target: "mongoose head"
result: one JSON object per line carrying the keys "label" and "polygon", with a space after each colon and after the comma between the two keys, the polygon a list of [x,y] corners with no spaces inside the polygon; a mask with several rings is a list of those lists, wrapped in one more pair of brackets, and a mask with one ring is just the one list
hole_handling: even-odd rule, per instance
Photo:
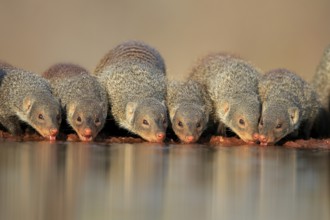
{"label": "mongoose head", "polygon": [[24,98],[22,108],[18,114],[21,119],[26,122],[30,125],[41,135],[46,138],[49,138],[49,140],[56,140],[56,137],[59,132],[59,128],[61,121],[61,114],[60,105],[58,101],[52,97],[45,94],[40,94],[36,96],[29,95]]}
{"label": "mongoose head", "polygon": [[230,99],[219,102],[216,107],[217,109],[216,111],[221,122],[222,122],[240,137],[244,141],[248,143],[253,143],[257,141],[256,136],[258,133],[258,121],[259,123],[261,105],[258,96],[244,95],[238,98]]}
{"label": "mongoose head", "polygon": [[299,124],[300,112],[298,107],[294,106],[288,108],[285,104],[277,103],[272,105],[268,105],[267,107],[263,108],[259,125],[259,140],[262,145],[274,144],[280,140],[284,137],[293,132],[298,128]]}
{"label": "mongoose head", "polygon": [[209,116],[207,115],[203,109],[203,107],[192,104],[188,104],[190,105],[180,105],[177,110],[176,110],[172,119],[171,120],[172,124],[172,128],[175,133],[182,142],[187,143],[195,143],[199,138],[205,129],[207,125]]}
{"label": "mongoose head", "polygon": [[94,140],[97,135],[103,127],[105,123],[107,115],[107,103],[101,103],[97,101],[93,100],[79,100],[69,104],[66,108],[67,120],[70,125],[76,132],[79,137],[81,141],[90,141]]}
{"label": "mongoose head", "polygon": [[148,98],[140,102],[128,102],[126,106],[126,118],[127,122],[131,129],[131,131],[140,136],[144,139],[150,142],[163,142],[166,136],[166,130],[168,125],[167,112],[166,108],[164,103],[152,98]]}

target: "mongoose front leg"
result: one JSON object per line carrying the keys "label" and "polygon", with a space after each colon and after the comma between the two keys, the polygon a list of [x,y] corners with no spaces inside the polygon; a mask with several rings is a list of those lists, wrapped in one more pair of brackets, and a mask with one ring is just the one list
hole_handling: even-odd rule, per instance
{"label": "mongoose front leg", "polygon": [[292,139],[296,139],[299,138],[299,129],[294,130],[291,134],[287,135]]}
{"label": "mongoose front leg", "polygon": [[302,138],[305,139],[309,139],[311,134],[311,131],[313,127],[313,123],[314,119],[310,119],[312,120],[308,120],[304,126],[302,128]]}
{"label": "mongoose front leg", "polygon": [[226,133],[226,125],[224,123],[220,122],[219,123],[217,129],[217,134],[221,136],[226,137],[227,136]]}
{"label": "mongoose front leg", "polygon": [[11,116],[9,117],[0,117],[0,122],[11,134],[16,135],[21,135],[23,133],[21,128],[20,125],[19,119],[15,116]]}

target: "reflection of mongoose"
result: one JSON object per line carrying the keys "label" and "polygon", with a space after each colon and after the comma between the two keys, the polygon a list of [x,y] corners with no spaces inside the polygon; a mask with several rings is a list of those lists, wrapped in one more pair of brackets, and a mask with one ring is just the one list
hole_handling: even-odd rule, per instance
{"label": "reflection of mongoose", "polygon": [[21,134],[22,132],[20,125],[20,119],[30,125],[43,136],[55,141],[61,120],[60,104],[53,96],[49,84],[41,77],[35,74],[12,66],[6,63],[2,62],[0,64],[0,98],[1,102],[0,109],[0,123],[11,133],[17,135]]}
{"label": "reflection of mongoose", "polygon": [[308,138],[309,136],[315,120],[319,112],[320,104],[318,96],[311,86],[298,76],[290,71],[283,69],[278,69],[269,72],[262,77],[259,83],[259,92],[262,104],[262,111],[259,126],[259,139],[262,144],[266,145],[275,143],[289,134],[299,135],[301,134],[304,138]]}
{"label": "reflection of mongoose", "polygon": [[52,66],[42,74],[48,80],[52,88],[55,97],[57,97],[61,102],[62,109],[66,114],[67,120],[71,127],[75,130],[82,141],[92,141],[103,127],[104,126],[107,114],[108,104],[106,93],[94,76],[90,75],[87,70],[79,66],[72,64],[61,64],[61,63]]}
{"label": "reflection of mongoose", "polygon": [[167,105],[173,130],[180,140],[186,143],[193,143],[197,141],[207,126],[210,114],[212,109],[211,102],[205,91],[199,83],[189,80],[185,82],[173,81],[169,81],[167,85],[167,97],[166,101]]}
{"label": "reflection of mongoose", "polygon": [[202,59],[193,70],[191,75],[192,79],[197,81],[204,85],[213,103],[214,117],[218,119],[218,121],[228,127],[237,134],[240,138],[249,143],[256,141],[258,129],[258,122],[260,114],[261,105],[258,95],[258,81],[260,74],[251,64],[239,58],[226,54],[213,54],[207,56]]}
{"label": "reflection of mongoose", "polygon": [[108,94],[112,114],[116,122],[122,127],[140,136],[146,140],[152,142],[162,142],[165,137],[165,133],[167,126],[167,112],[164,102],[166,93],[165,72],[165,64],[160,54],[153,48],[143,43],[135,41],[130,41],[121,44],[112,49],[101,61],[96,68],[95,73],[101,83],[105,88]]}

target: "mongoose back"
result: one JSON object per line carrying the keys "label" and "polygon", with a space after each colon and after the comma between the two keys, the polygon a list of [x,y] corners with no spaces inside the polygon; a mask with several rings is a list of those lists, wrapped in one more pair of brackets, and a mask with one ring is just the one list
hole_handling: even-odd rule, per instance
{"label": "mongoose back", "polygon": [[168,81],[167,88],[167,94],[166,101],[168,108],[172,129],[182,142],[187,143],[193,143],[197,141],[203,132],[207,127],[212,108],[211,101],[207,95],[201,84],[191,80],[188,80],[184,82],[177,81]]}
{"label": "mongoose back", "polygon": [[20,120],[25,122],[30,125],[40,134],[44,137],[48,138],[51,140],[55,140],[58,133],[59,126],[61,122],[61,117],[60,104],[53,96],[49,85],[46,80],[36,74],[14,67],[9,64],[4,62],[0,62],[0,76],[1,80],[0,89],[0,98],[1,102],[0,109],[0,122],[11,134],[18,135],[22,134],[22,130],[20,124]]}
{"label": "mongoose back", "polygon": [[259,92],[262,103],[262,109],[261,118],[259,124],[259,139],[262,145],[274,144],[287,135],[291,134],[296,136],[301,135],[305,138],[309,138],[310,133],[315,119],[319,113],[320,105],[319,99],[317,94],[310,85],[297,75],[290,71],[285,69],[275,69],[263,75],[259,83]]}
{"label": "mongoose back", "polygon": [[41,75],[48,80],[55,96],[60,100],[62,109],[66,114],[67,122],[76,132],[82,141],[92,141],[103,127],[105,123],[107,115],[108,103],[106,92],[101,86],[94,76],[90,75],[87,70],[77,65],[64,63],[60,63],[52,66]]}
{"label": "mongoose back", "polygon": [[258,130],[258,124],[261,106],[258,94],[258,81],[260,74],[256,68],[247,62],[237,57],[227,54],[218,53],[209,55],[201,59],[194,68],[191,75],[192,79],[204,85],[212,101],[213,105],[214,116],[220,124],[223,124],[228,127],[234,132],[243,140],[248,143],[255,143]]}
{"label": "mongoose back", "polygon": [[112,49],[101,61],[96,68],[95,72],[99,80],[106,90],[108,94],[111,112],[117,124],[131,132],[136,134],[148,141],[153,142],[162,142],[165,138],[165,134],[168,122],[167,119],[167,112],[164,101],[166,93],[165,72],[165,64],[160,54],[156,50],[144,43],[135,41],[129,41],[121,44]]}

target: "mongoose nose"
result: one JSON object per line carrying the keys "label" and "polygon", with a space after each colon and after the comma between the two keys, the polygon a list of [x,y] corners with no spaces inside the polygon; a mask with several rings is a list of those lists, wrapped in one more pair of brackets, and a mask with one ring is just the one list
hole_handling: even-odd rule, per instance
{"label": "mongoose nose", "polygon": [[260,142],[266,143],[268,140],[268,138],[264,135],[260,135],[259,138]]}
{"label": "mongoose nose", "polygon": [[259,134],[258,133],[254,133],[253,136],[254,141],[255,140],[259,140]]}
{"label": "mongoose nose", "polygon": [[90,128],[86,128],[84,131],[84,135],[87,136],[91,136],[92,134],[92,130]]}
{"label": "mongoose nose", "polygon": [[165,138],[165,133],[161,132],[158,132],[156,135],[158,141],[163,141]]}
{"label": "mongoose nose", "polygon": [[49,140],[51,141],[55,141],[56,139],[57,134],[59,133],[58,129],[54,128],[52,129],[50,129],[49,132]]}
{"label": "mongoose nose", "polygon": [[58,129],[54,128],[56,129],[50,129],[50,135],[52,136],[56,136],[58,133]]}
{"label": "mongoose nose", "polygon": [[195,136],[189,135],[191,136],[186,136],[186,141],[189,143],[193,142],[195,138],[193,137]]}

